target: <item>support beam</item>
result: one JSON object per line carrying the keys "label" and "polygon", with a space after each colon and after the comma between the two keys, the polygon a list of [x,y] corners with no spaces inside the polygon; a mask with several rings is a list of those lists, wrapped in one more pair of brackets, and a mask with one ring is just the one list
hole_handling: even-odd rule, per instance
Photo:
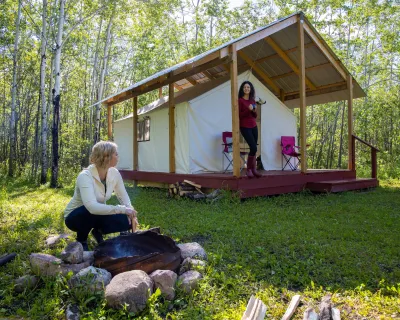
{"label": "support beam", "polygon": [[231,90],[232,129],[233,155],[233,175],[236,177],[240,177],[240,162],[241,164],[240,153],[239,119],[238,96],[238,79],[237,58],[237,54],[236,45],[232,44],[230,47],[230,51],[232,58],[229,65],[230,70]]}
{"label": "support beam", "polygon": [[307,163],[306,142],[307,138],[306,134],[306,96],[305,73],[305,60],[304,37],[304,18],[301,14],[298,24],[298,30],[299,52],[299,77],[300,109],[300,128],[301,144],[300,142],[301,150],[300,148],[301,156],[301,173],[307,173]]}
{"label": "support beam", "polygon": [[[347,86],[346,82],[338,82],[340,83],[335,83],[318,87],[317,88],[316,90],[306,90],[306,97],[312,96],[339,91],[346,90]],[[285,93],[285,101],[296,99],[300,99],[300,94],[297,90],[297,92],[293,92]]]}
{"label": "support beam", "polygon": [[107,112],[108,128],[108,140],[111,141],[112,141],[112,113],[112,109],[111,105],[107,105]]}
{"label": "support beam", "polygon": [[175,111],[174,90],[174,86],[172,82],[170,85],[169,83],[169,172],[171,173],[175,173]]}
{"label": "support beam", "polygon": [[184,78],[194,86],[198,84],[197,81],[189,77],[188,78]]}
{"label": "support beam", "polygon": [[346,73],[340,65],[338,61],[336,61],[329,51],[326,45],[319,39],[317,35],[312,29],[305,21],[304,23],[304,29],[307,33],[308,35],[321,51],[334,67],[344,80],[346,80]]}
{"label": "support beam", "polygon": [[211,80],[215,78],[209,71],[205,70],[201,72],[203,73],[202,74],[206,76],[207,78]]}
{"label": "support beam", "polygon": [[160,87],[159,90],[159,97],[160,99],[163,95],[162,91],[162,87]]}
{"label": "support beam", "polygon": [[[259,63],[272,59],[277,58],[280,56],[277,54],[273,54],[268,56],[255,60],[255,63]],[[295,48],[288,49],[284,51],[284,53],[288,53],[293,52],[298,50],[298,47],[293,47]],[[305,48],[309,48],[317,45],[313,42],[309,42],[311,43],[305,44]]]}
{"label": "support beam", "polygon": [[348,169],[351,170],[355,170],[355,168],[353,168],[353,162],[352,160],[354,151],[353,148],[352,140],[353,130],[353,85],[352,76],[349,74],[347,77],[348,99]]}
{"label": "support beam", "polygon": [[[243,51],[238,51],[239,56],[244,60],[245,60],[248,65],[250,65],[251,68],[275,91],[275,93],[279,95],[280,94],[280,90],[278,86],[272,81],[268,75],[266,75],[260,67],[254,63],[254,61],[249,58]],[[236,69],[237,71],[237,66]]]}
{"label": "support beam", "polygon": [[283,104],[285,100],[285,94],[283,89],[280,89],[280,99]]}
{"label": "support beam", "polygon": [[[265,40],[286,64],[298,75],[300,74],[299,68],[297,66],[289,57],[279,46],[271,37],[267,37]],[[316,89],[315,85],[306,77],[305,76],[305,80],[308,87],[314,90]]]}
{"label": "support beam", "polygon": [[133,100],[133,169],[134,171],[138,170],[138,129],[137,131],[138,125],[138,97],[134,97]]}

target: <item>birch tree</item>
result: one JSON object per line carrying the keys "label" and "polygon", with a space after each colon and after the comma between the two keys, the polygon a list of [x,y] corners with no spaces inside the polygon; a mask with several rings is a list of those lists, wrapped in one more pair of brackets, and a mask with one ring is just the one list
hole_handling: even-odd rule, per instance
{"label": "birch tree", "polygon": [[41,55],[40,78],[40,90],[41,112],[41,168],[40,183],[43,184],[47,182],[47,107],[45,93],[45,84],[46,62],[46,46],[47,42],[46,33],[46,18],[47,4],[47,0],[43,0],[42,22],[41,45]]}
{"label": "birch tree", "polygon": [[11,92],[12,99],[11,104],[10,129],[10,144],[9,163],[8,174],[11,178],[14,174],[15,150],[16,146],[15,126],[16,122],[16,101],[17,79],[17,58],[19,38],[20,29],[21,11],[22,0],[19,0],[18,5],[18,11],[16,19],[16,31],[14,44],[13,59],[13,76]]}

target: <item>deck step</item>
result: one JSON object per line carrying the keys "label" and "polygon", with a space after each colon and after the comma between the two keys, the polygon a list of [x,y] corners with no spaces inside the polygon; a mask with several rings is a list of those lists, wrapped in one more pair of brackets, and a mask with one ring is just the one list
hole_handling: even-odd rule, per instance
{"label": "deck step", "polygon": [[308,182],[305,188],[313,192],[331,192],[331,193],[347,191],[364,189],[377,187],[379,184],[378,180],[373,178],[355,178],[357,179],[334,180],[323,181],[313,182]]}

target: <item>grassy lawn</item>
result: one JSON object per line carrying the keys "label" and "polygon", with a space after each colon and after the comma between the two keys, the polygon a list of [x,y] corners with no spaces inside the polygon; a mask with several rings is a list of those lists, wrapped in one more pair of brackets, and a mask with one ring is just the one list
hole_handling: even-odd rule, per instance
{"label": "grassy lawn", "polygon": [[[209,264],[199,290],[191,296],[178,295],[173,304],[163,301],[162,297],[153,296],[147,309],[136,317],[142,319],[241,319],[251,293],[262,299],[267,306],[267,319],[281,319],[292,296],[302,294],[302,302],[293,319],[303,319],[303,313],[309,306],[316,307],[323,296],[329,292],[333,294],[332,302],[341,310],[342,319],[400,319],[400,181],[383,182],[375,191],[322,195],[314,195],[307,193],[254,199],[241,202],[228,194],[226,198],[215,204],[167,199],[166,192],[154,189],[127,187],[138,213],[142,228],[160,226],[162,231],[179,242],[199,242],[209,254]],[[41,252],[59,255],[65,243],[54,249],[45,248],[44,241],[48,235],[68,231],[63,223],[62,211],[72,195],[73,187],[55,190],[19,182],[6,182],[0,191],[0,253],[15,252],[19,255],[14,261],[0,268],[0,317],[18,316],[31,319],[63,319],[66,306],[71,302],[78,303],[84,319],[125,319],[135,316],[124,311],[109,310],[101,296],[91,297],[84,293],[71,293],[66,286],[66,281],[62,278],[42,281],[37,288],[18,295],[12,292],[13,279],[30,272],[28,257],[31,252]]]}

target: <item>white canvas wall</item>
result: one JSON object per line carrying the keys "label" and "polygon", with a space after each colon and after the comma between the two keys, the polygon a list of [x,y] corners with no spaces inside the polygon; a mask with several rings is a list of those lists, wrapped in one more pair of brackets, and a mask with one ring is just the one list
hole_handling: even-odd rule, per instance
{"label": "white canvas wall", "polygon": [[[139,170],[153,172],[169,172],[169,131],[168,108],[162,108],[139,116],[139,121],[145,116],[150,116],[150,141],[138,142],[138,160]],[[176,173],[187,173],[189,165],[187,154],[188,154],[188,140],[186,114],[187,114],[187,102],[179,104],[175,108],[175,142],[176,150],[175,154],[176,160]],[[125,119],[119,120],[114,123],[114,139],[118,146],[119,158],[118,169],[128,169],[132,170],[133,166],[133,120],[131,115]]]}
{"label": "white canvas wall", "polygon": [[[189,150],[190,166],[190,173],[197,173],[211,171],[223,171],[228,163],[223,156],[222,151],[222,131],[232,131],[230,81],[229,81],[190,101],[188,111],[189,134],[190,140]],[[261,157],[265,170],[281,170],[280,136],[285,135],[291,135],[296,136],[296,119],[293,113],[282,103],[248,71],[238,76],[238,82],[239,86],[243,81],[248,80],[252,82],[255,88],[256,95],[267,101],[262,107],[261,130],[262,140],[259,136],[259,148],[261,148]]]}

